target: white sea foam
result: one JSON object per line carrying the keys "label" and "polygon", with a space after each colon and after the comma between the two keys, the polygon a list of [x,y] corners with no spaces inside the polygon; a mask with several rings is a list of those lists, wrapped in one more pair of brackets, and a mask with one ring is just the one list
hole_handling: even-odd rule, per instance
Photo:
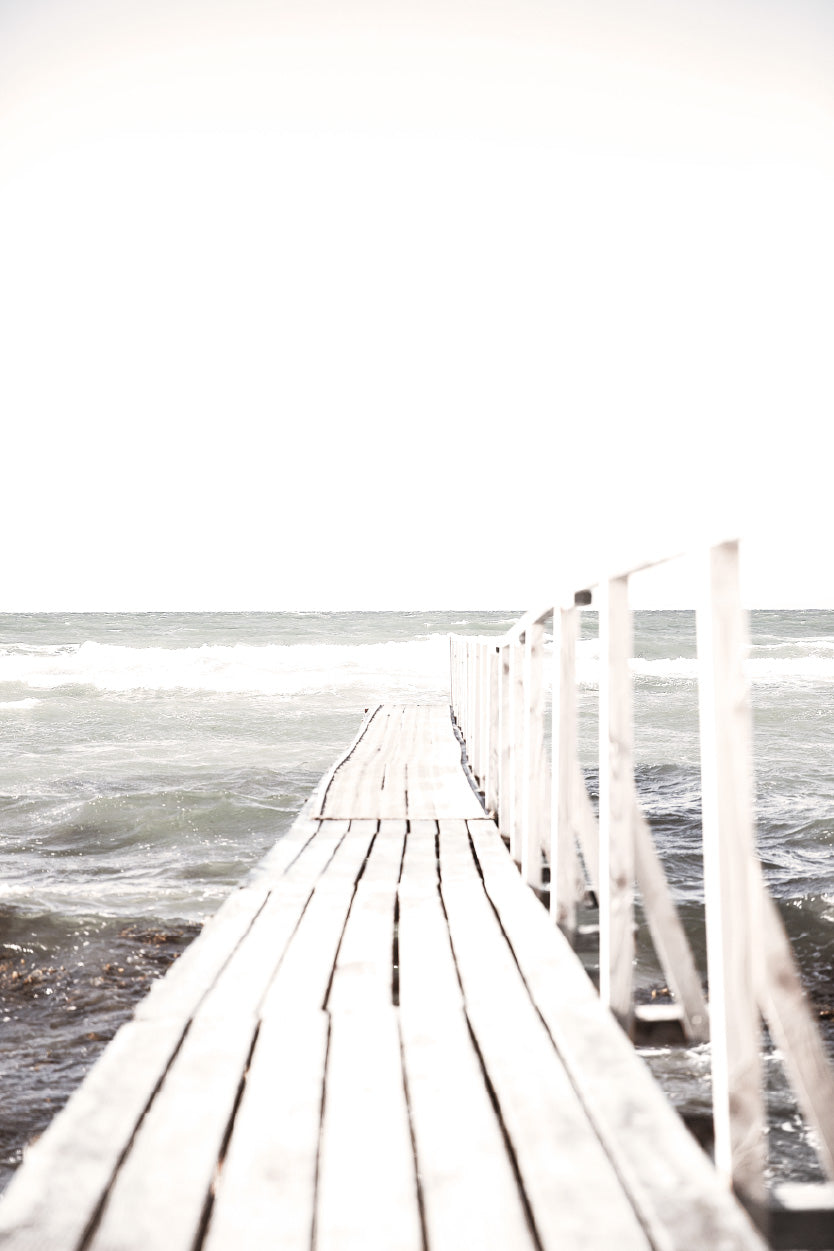
{"label": "white sea foam", "polygon": [[33,708],[42,702],[34,697],[29,697],[16,700],[4,701],[0,701],[0,710],[17,711],[25,711]]}
{"label": "white sea foam", "polygon": [[747,671],[753,682],[770,683],[821,681],[828,682],[834,680],[834,657],[802,656],[803,657],[772,659],[750,659],[747,664]]}
{"label": "white sea foam", "polygon": [[[753,684],[785,684],[834,681],[834,658],[803,656],[804,657],[774,659],[752,658],[745,661],[745,672]],[[695,682],[698,677],[699,662],[694,657],[652,659],[636,658],[631,661],[631,671],[638,678],[662,682],[682,681]],[[599,677],[599,658],[577,655],[577,677],[583,685],[596,685]]]}
{"label": "white sea foam", "polygon": [[448,683],[448,641],[442,634],[409,641],[351,645],[327,644],[208,645],[195,648],[128,647],[88,641],[76,647],[51,653],[13,652],[0,656],[0,683],[19,683],[37,691],[82,686],[105,692],[170,691],[185,690],[221,693],[248,693],[291,696],[318,691],[370,686],[383,693],[404,687],[426,693],[445,690]]}
{"label": "white sea foam", "polygon": [[[10,650],[0,656],[0,683],[17,683],[34,691],[83,686],[104,692],[187,691],[295,696],[322,691],[367,689],[382,696],[394,691],[443,697],[448,687],[448,643],[445,635],[437,634],[406,641],[357,644],[242,644],[176,648],[123,646],[89,641],[71,647]],[[753,683],[834,682],[834,656],[807,655],[789,658],[758,656],[746,661],[747,674]],[[631,662],[632,673],[640,679],[663,682],[698,679],[698,661],[692,657],[636,658]],[[594,686],[599,678],[599,642],[593,639],[580,641],[577,651],[577,676],[580,684]],[[0,703],[0,708],[21,711],[34,707],[39,700],[29,697]]]}

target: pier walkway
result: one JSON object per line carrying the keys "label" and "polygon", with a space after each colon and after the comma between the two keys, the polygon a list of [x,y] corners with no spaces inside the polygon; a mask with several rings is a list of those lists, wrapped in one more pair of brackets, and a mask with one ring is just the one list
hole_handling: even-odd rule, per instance
{"label": "pier walkway", "polygon": [[380,707],[369,714],[353,747],[321,784],[301,817],[138,1008],[48,1131],[28,1152],[0,1207],[0,1247],[13,1251],[255,1251],[259,1248],[377,1251],[545,1251],[760,1248],[764,1243],[670,1106],[591,984],[569,944],[523,880],[468,781],[448,705]]}

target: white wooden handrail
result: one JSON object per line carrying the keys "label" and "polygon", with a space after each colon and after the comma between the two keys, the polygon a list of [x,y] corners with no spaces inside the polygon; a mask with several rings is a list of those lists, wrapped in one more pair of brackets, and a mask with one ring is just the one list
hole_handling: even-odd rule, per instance
{"label": "white wooden handrail", "polygon": [[[685,554],[643,560],[559,592],[551,605],[525,613],[503,636],[487,640],[451,636],[452,707],[473,773],[528,885],[540,891],[548,864],[551,916],[570,937],[576,929],[576,906],[590,887],[600,904],[600,994],[627,1030],[633,1020],[634,894],[638,888],[659,960],[678,1004],[685,1033],[694,1042],[711,1038],[716,1165],[755,1210],[765,1203],[765,1114],[761,1053],[761,1020],[765,1019],[782,1052],[803,1113],[815,1129],[822,1168],[834,1179],[834,1074],[804,994],[778,911],[767,893],[755,849],[752,786],[752,719],[743,662],[749,644],[739,592],[739,545],[735,539],[706,547],[697,599],[697,628],[709,1006],[648,825],[639,806],[633,777],[630,576]],[[600,817],[595,817],[578,759],[576,681],[577,604],[590,603],[589,587],[597,589],[600,615]],[[544,626],[553,625],[551,760],[544,760]]]}

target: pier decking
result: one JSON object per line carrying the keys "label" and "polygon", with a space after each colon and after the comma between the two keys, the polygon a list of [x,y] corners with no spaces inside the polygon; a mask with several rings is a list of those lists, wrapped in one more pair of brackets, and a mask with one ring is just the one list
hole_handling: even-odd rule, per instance
{"label": "pier decking", "polygon": [[447,705],[378,708],[369,714],[352,749],[327,777],[292,828],[137,1009],[53,1125],[29,1151],[0,1206],[0,1246],[15,1251],[210,1251],[305,1248],[374,1251],[587,1248],[624,1251],[760,1248],[765,1245],[670,1106],[595,991],[566,940],[519,875],[498,832],[468,783]]}

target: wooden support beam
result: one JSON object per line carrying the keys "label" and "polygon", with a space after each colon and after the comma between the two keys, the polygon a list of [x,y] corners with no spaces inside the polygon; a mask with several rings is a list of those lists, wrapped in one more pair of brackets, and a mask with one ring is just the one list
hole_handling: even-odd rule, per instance
{"label": "wooden support beam", "polygon": [[[786,1069],[804,1115],[815,1131],[820,1162],[829,1178],[834,1182],[834,1075],[816,1022],[804,993],[785,930],[776,905],[761,882],[764,957],[760,966],[765,978],[759,989],[761,1009],[775,1043],[781,1052]],[[832,1223],[832,1246],[834,1246],[834,1223]]]}
{"label": "wooden support beam", "polygon": [[635,836],[635,872],[654,946],[668,983],[681,1009],[683,1030],[687,1038],[694,1042],[703,1042],[709,1039],[708,1011],[699,974],[668,885],[649,826],[642,812],[635,806],[634,832]]}

